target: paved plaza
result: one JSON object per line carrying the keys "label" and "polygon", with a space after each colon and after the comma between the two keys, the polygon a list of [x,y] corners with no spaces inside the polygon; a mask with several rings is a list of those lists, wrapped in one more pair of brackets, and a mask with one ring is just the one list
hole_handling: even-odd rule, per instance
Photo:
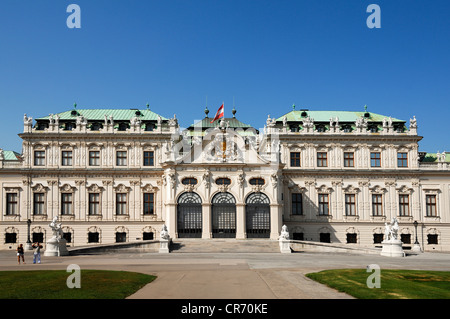
{"label": "paved plaza", "polygon": [[42,257],[42,264],[32,264],[32,252],[25,252],[25,264],[18,265],[15,250],[2,250],[0,254],[0,270],[22,270],[65,269],[71,264],[77,264],[83,269],[124,270],[156,275],[157,279],[128,298],[133,299],[346,299],[351,297],[317,283],[305,277],[304,274],[326,269],[355,268],[366,269],[367,265],[378,264],[382,270],[387,269],[450,270],[450,254],[440,253],[426,253],[397,258],[374,255],[331,253],[299,252],[290,254],[270,253],[174,253],[167,254],[151,253],[110,253],[57,257]]}

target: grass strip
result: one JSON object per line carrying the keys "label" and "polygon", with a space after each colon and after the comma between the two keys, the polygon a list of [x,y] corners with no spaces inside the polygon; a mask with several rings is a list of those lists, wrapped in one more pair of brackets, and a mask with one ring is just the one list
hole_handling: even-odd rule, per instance
{"label": "grass strip", "polygon": [[69,288],[66,282],[71,273],[64,270],[37,270],[33,271],[0,271],[0,299],[123,299],[132,294],[147,284],[153,281],[157,277],[140,273],[120,271],[88,270],[81,270],[80,275],[80,288]]}
{"label": "grass strip", "polygon": [[327,270],[315,273],[306,274],[307,277],[337,290],[343,292],[360,299],[450,299],[450,272],[444,271],[401,270],[381,269],[380,274],[380,288],[368,288],[367,281],[372,272],[368,272],[364,269],[337,269],[333,270]]}

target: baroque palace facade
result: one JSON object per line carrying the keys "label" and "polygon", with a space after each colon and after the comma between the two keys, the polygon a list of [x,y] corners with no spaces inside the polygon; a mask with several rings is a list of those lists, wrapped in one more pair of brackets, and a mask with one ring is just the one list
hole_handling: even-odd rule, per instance
{"label": "baroque palace facade", "polygon": [[297,240],[338,243],[368,247],[381,246],[385,224],[395,217],[399,220],[401,238],[406,249],[414,244],[416,237],[424,251],[450,251],[450,174],[445,154],[419,153],[416,118],[405,121],[367,112],[294,110],[278,117],[268,117],[262,132],[238,120],[233,109],[233,117],[212,121],[206,108],[204,118],[181,131],[176,116],[166,118],[146,109],[77,109],[34,119],[25,115],[23,133],[19,134],[23,141],[22,153],[0,150],[0,231],[2,235],[0,248],[7,249],[27,241],[30,233],[31,240],[45,243],[51,236],[49,224],[55,216],[62,223],[65,238],[70,246],[81,246],[158,239],[161,228],[165,223],[172,238],[264,238],[277,239],[283,224],[288,226],[291,239]]}

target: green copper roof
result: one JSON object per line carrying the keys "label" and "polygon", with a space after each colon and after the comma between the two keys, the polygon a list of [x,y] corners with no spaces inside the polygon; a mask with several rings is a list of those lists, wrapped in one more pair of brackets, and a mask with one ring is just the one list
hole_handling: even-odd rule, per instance
{"label": "green copper roof", "polygon": [[[294,110],[278,118],[277,117],[277,121],[283,121],[284,116],[286,116],[288,121],[294,122],[297,121],[301,121],[308,116],[314,119],[315,122],[329,122],[330,118],[334,118],[338,117],[340,122],[355,122],[359,118],[364,117],[365,112],[343,111],[321,111],[299,110]],[[365,118],[369,121],[382,122],[384,118],[389,118],[389,116],[382,115],[370,112],[366,112],[371,116]],[[396,118],[392,118],[392,122],[406,122]],[[302,116],[302,112],[306,112],[306,116]]]}
{"label": "green copper roof", "polygon": [[[214,119],[212,118],[206,117],[200,121],[197,122],[190,126],[189,127],[188,129],[202,128],[203,129],[211,128],[215,128],[219,126],[221,119],[216,120],[212,123],[209,123]],[[232,128],[250,128],[253,126],[243,123],[235,118],[234,117],[232,118],[224,118],[224,120],[229,122],[229,127]]]}
{"label": "green copper roof", "polygon": [[[127,120],[127,121],[136,116],[136,112],[139,111],[140,113],[140,119],[144,121],[156,121],[158,118],[158,114],[154,113],[154,112],[147,109],[142,110],[132,109],[75,109],[67,111],[61,113],[57,113],[61,120],[75,120],[78,115],[82,115],[89,121],[103,121],[105,116],[112,116],[114,121]],[[35,120],[49,120],[49,115],[44,117],[38,118]],[[168,119],[162,116],[161,117],[162,120],[166,120]],[[74,110],[78,113],[72,114]]]}
{"label": "green copper roof", "polygon": [[12,151],[3,151],[4,160],[7,161],[17,161],[21,160],[20,155],[19,153]]}
{"label": "green copper roof", "polygon": [[[188,136],[204,136],[206,131],[206,130],[215,128],[219,127],[221,119],[216,120],[212,123],[210,123],[214,118],[205,117],[205,118],[193,124],[186,129]],[[246,124],[240,121],[234,117],[232,118],[224,118],[225,121],[228,122],[228,127],[233,129],[237,129],[239,135],[244,136],[254,136],[259,131],[255,129],[250,125]]]}
{"label": "green copper roof", "polygon": [[[423,159],[422,162],[429,162],[427,163],[434,162],[438,162],[437,153],[427,153]],[[445,162],[450,162],[450,154],[446,154],[445,158]]]}

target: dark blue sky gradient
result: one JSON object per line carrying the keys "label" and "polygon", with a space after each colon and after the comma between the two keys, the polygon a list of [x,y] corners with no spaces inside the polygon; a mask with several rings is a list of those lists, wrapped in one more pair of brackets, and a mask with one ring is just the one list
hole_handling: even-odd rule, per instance
{"label": "dark blue sky gradient", "polygon": [[[237,118],[257,128],[263,127],[268,114],[278,117],[292,110],[292,104],[296,104],[297,109],[362,111],[367,103],[368,111],[407,120],[416,115],[420,133],[424,138],[420,143],[420,150],[431,152],[450,150],[447,134],[450,115],[450,0],[382,1],[348,0],[344,1],[264,0],[217,1],[193,0],[148,1],[124,0],[1,0],[0,8],[0,148],[21,152],[21,139],[16,135],[22,131],[24,112],[34,118],[71,109],[75,101],[79,108],[144,108],[148,101],[152,110],[166,117],[176,114],[181,126],[186,127],[203,117],[207,97],[211,116],[224,101],[226,116],[231,116],[234,96]],[[377,3],[381,9],[381,29],[369,29],[366,25],[367,5]],[[66,7],[73,2],[81,7],[81,29],[68,29]]]}

